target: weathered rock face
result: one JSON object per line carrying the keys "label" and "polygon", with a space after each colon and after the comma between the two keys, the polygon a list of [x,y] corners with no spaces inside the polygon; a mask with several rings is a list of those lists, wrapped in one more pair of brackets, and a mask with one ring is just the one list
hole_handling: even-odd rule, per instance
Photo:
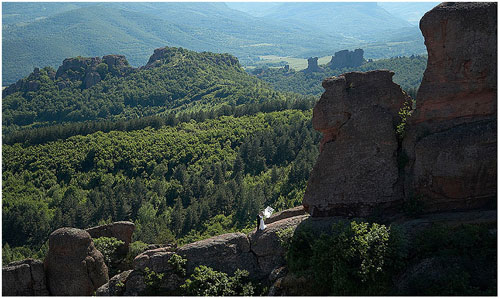
{"label": "weathered rock face", "polygon": [[497,3],[442,3],[426,14],[420,23],[429,55],[427,68],[418,92],[416,110],[410,121],[409,131],[403,147],[408,156],[410,162],[406,168],[405,191],[407,198],[418,197],[424,202],[424,208],[429,211],[477,208],[496,200],[497,185],[497,114]]}
{"label": "weathered rock face", "polygon": [[263,275],[267,276],[275,269],[285,265],[285,249],[281,246],[278,235],[280,231],[291,228],[294,229],[303,221],[309,217],[308,215],[302,215],[280,220],[267,225],[267,228],[263,231],[253,231],[249,236],[251,249],[257,258],[259,270]]}
{"label": "weathered rock face", "polygon": [[2,296],[45,296],[49,295],[46,283],[46,279],[43,265],[43,261],[31,259],[25,259],[27,260],[18,261],[10,263],[7,267],[3,267],[2,272]]}
{"label": "weathered rock face", "polygon": [[218,236],[188,244],[178,249],[176,253],[187,259],[187,272],[191,274],[196,266],[205,265],[219,271],[231,274],[238,269],[244,269],[249,271],[251,276],[258,275],[259,270],[256,257],[250,250],[250,242],[246,235],[242,233],[230,233]]}
{"label": "weathered rock face", "polygon": [[[123,55],[107,55],[101,58],[99,57],[84,57],[68,58],[64,60],[62,65],[58,69],[55,78],[63,80],[74,81],[78,80],[82,82],[82,88],[90,88],[102,80],[107,73],[110,73],[114,76],[123,76],[134,71],[134,67],[133,69]],[[99,67],[104,64],[104,69]]]}
{"label": "weathered rock face", "polygon": [[74,228],[60,228],[52,233],[49,238],[49,250],[44,262],[44,265],[47,278],[47,284],[51,295],[64,296],[87,296],[92,295],[95,290],[108,281],[108,270],[104,262],[103,256],[95,247],[90,236],[86,231]]}
{"label": "weathered rock face", "polygon": [[356,67],[362,65],[364,62],[364,57],[363,59],[364,51],[361,49],[355,49],[354,51],[344,50],[336,52],[329,63],[328,66],[333,69],[339,69],[349,67]]}
{"label": "weathered rock face", "polygon": [[436,122],[452,120],[462,123],[488,117],[496,114],[497,106],[496,100],[497,94],[497,4],[493,2],[458,3],[442,3],[424,15],[420,23],[420,27],[425,39],[428,55],[428,64],[417,97],[417,110],[411,121],[416,124],[433,122],[431,127],[438,127],[442,130],[444,125]]}
{"label": "weathered rock face", "polygon": [[392,82],[393,71],[373,71],[364,73],[358,72],[349,73],[324,80],[323,86],[326,90],[314,108],[312,121],[314,128],[324,134],[320,148],[320,154],[310,176],[303,201],[304,208],[314,217],[321,216],[348,215],[365,216],[371,214],[375,209],[388,208],[396,205],[403,197],[402,185],[399,181],[397,160],[398,140],[394,129],[399,120],[398,112],[405,101],[410,100],[398,85]]}
{"label": "weathered rock face", "polygon": [[318,72],[323,70],[318,66],[318,57],[311,57],[309,58],[308,59],[308,65],[307,69],[304,70],[304,72]]}
{"label": "weathered rock face", "polygon": [[125,291],[125,285],[127,280],[129,276],[133,270],[128,270],[116,275],[110,279],[107,283],[98,288],[95,295],[98,296],[120,296],[124,295]]}
{"label": "weathered rock face", "polygon": [[296,207],[278,212],[274,214],[269,218],[265,218],[265,224],[269,224],[280,220],[297,216],[307,215],[307,213],[302,205]]}
{"label": "weathered rock face", "polygon": [[133,231],[136,229],[134,223],[127,221],[120,221],[109,224],[98,226],[86,229],[92,238],[107,237],[113,237],[124,242],[124,244],[118,248],[117,247],[118,254],[125,255],[127,254],[132,238]]}

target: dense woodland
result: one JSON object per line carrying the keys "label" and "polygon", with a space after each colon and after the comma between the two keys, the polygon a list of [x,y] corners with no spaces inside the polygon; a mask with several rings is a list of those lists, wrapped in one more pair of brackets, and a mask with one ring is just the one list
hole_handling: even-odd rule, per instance
{"label": "dense woodland", "polygon": [[278,211],[300,204],[309,174],[318,154],[319,133],[312,129],[311,116],[316,97],[277,91],[261,80],[245,72],[234,57],[227,54],[199,53],[172,47],[158,62],[121,77],[102,70],[104,80],[85,90],[80,80],[72,80],[67,88],[59,89],[58,84],[63,79],[55,79],[50,68],[40,69],[40,76],[31,76],[22,80],[35,80],[39,87],[37,91],[22,90],[6,97],[3,102],[4,124],[3,169],[3,235],[4,263],[27,256],[42,255],[47,246],[46,239],[52,231],[62,226],[87,227],[119,220],[131,220],[137,225],[133,240],[147,243],[188,242],[222,233],[253,228],[257,211],[270,204]]}
{"label": "dense woodland", "polygon": [[370,60],[358,67],[336,69],[332,69],[327,65],[320,66],[324,70],[317,72],[296,71],[292,69],[287,71],[283,68],[260,68],[252,70],[251,73],[255,75],[259,78],[271,84],[276,90],[293,92],[305,95],[314,95],[319,96],[323,91],[321,84],[324,78],[335,76],[345,73],[355,71],[366,71],[383,69],[387,69],[396,72],[392,80],[398,84],[414,98],[423,76],[423,73],[427,65],[427,56],[413,55],[409,57],[395,57],[387,59]]}

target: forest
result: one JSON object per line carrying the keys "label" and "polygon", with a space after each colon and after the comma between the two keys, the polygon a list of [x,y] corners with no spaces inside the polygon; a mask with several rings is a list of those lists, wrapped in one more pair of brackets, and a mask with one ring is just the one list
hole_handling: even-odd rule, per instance
{"label": "forest", "polygon": [[[3,167],[3,264],[26,257],[42,257],[47,249],[47,237],[53,230],[65,226],[84,228],[120,220],[131,220],[137,225],[132,239],[139,244],[186,243],[227,232],[253,230],[256,212],[269,204],[278,211],[300,205],[309,173],[316,160],[320,135],[311,126],[312,109],[317,99],[314,92],[276,91],[273,85],[245,72],[236,59],[228,54],[198,53],[179,48],[169,48],[158,61],[121,77],[104,69],[103,80],[89,88],[84,88],[81,80],[64,81],[65,88],[59,89],[62,78],[55,78],[52,68],[40,68],[38,76],[30,75],[21,82],[36,81],[39,90],[22,89],[4,98]],[[386,66],[402,76],[419,78],[419,66],[423,57],[412,57],[384,61]],[[415,68],[401,66],[409,66],[413,59]],[[413,70],[416,74],[404,75]]]}

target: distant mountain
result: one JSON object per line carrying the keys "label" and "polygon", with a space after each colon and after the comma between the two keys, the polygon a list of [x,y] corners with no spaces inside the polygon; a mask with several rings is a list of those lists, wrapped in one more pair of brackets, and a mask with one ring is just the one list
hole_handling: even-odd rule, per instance
{"label": "distant mountain", "polygon": [[192,3],[188,2],[152,3],[115,2],[103,3],[19,3],[7,2],[2,4],[4,21],[2,42],[3,58],[3,85],[10,84],[27,75],[36,67],[58,66],[65,57],[84,56],[100,56],[112,53],[124,54],[133,66],[143,65],[153,49],[167,45],[202,51],[230,53],[238,57],[242,65],[250,65],[259,60],[259,56],[270,55],[300,57],[333,55],[334,51],[363,47],[367,57],[374,58],[425,53],[425,48],[418,28],[390,14],[375,3],[262,3],[264,16],[256,17],[257,4]]}
{"label": "distant mountain", "polygon": [[378,5],[393,15],[403,19],[410,23],[414,25],[418,25],[421,18],[425,13],[440,3],[441,2],[378,2]]}
{"label": "distant mountain", "polygon": [[351,2],[289,2],[273,7],[264,17],[285,21],[289,23],[302,23],[310,25],[326,34],[339,33],[346,37],[360,40],[361,41],[379,41],[381,36],[385,36],[388,32],[392,33],[404,28],[412,27],[414,26],[405,21],[392,15],[375,3],[371,2],[363,2],[359,3]]}

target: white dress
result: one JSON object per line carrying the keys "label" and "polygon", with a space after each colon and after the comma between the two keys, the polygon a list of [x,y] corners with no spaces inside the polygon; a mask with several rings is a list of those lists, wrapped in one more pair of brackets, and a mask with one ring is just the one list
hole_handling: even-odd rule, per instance
{"label": "white dress", "polygon": [[263,230],[267,227],[266,226],[264,222],[264,218],[263,217],[259,215],[260,220],[259,229],[259,230]]}

